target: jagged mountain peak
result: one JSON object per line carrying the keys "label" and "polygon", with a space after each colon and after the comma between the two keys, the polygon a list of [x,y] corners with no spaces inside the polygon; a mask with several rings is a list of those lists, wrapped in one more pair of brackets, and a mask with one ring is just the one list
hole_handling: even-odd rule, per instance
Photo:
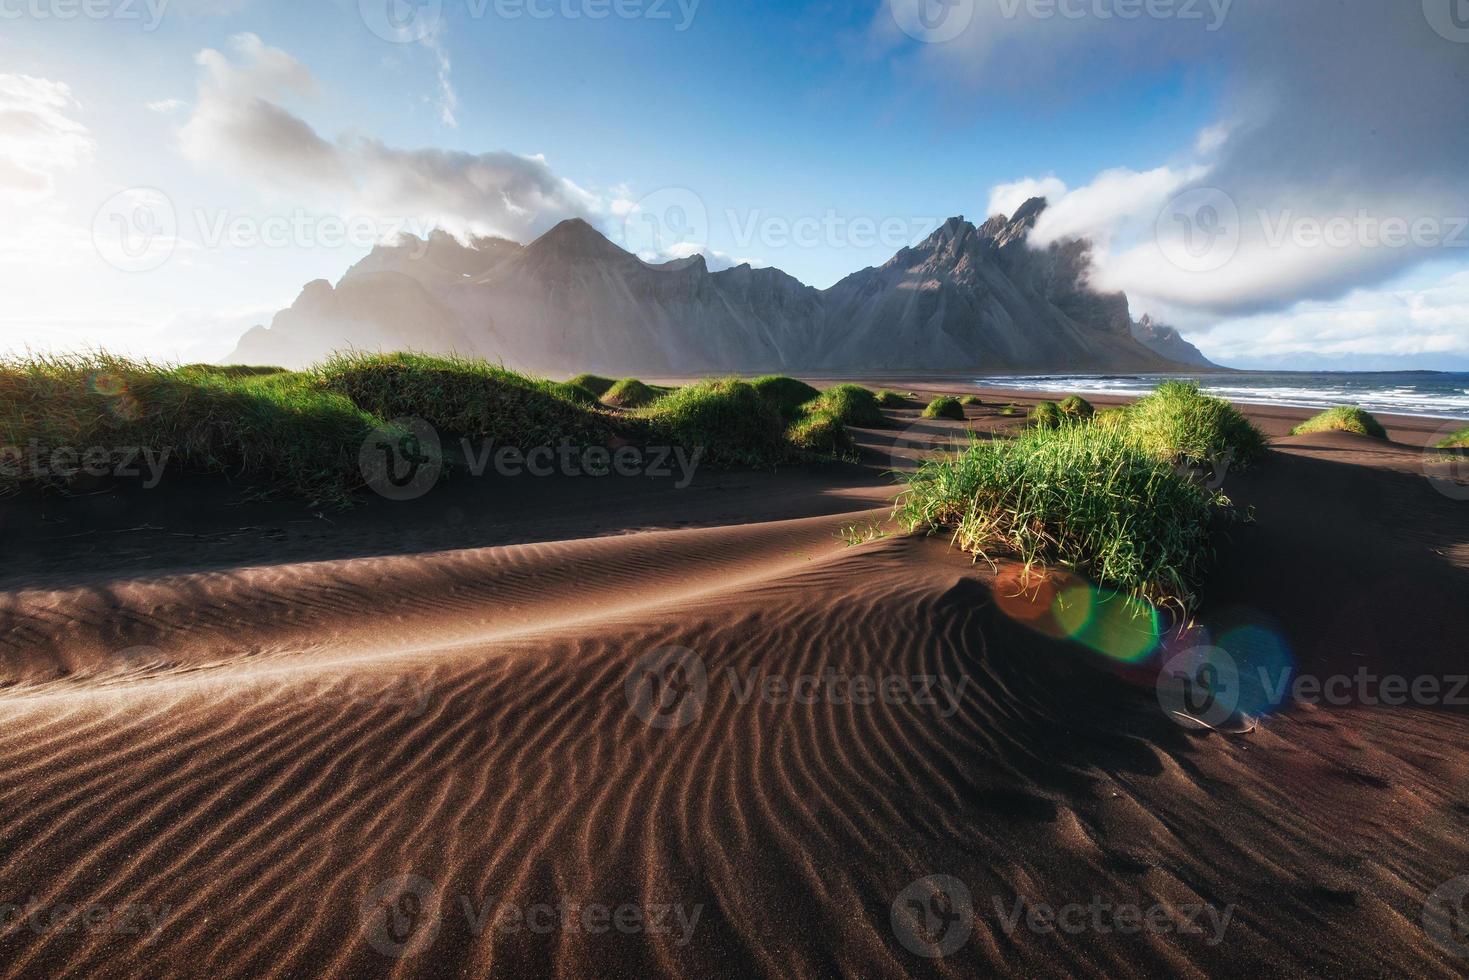
{"label": "jagged mountain peak", "polygon": [[631,258],[630,254],[617,246],[590,224],[581,218],[570,218],[562,221],[527,246],[527,251],[539,255],[557,255],[569,258]]}

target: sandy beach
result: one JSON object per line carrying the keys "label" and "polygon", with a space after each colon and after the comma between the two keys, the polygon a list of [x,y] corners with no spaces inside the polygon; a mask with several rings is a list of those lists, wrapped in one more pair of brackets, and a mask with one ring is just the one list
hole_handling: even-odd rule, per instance
{"label": "sandy beach", "polygon": [[877,382],[906,391],[980,394],[965,423],[920,420],[921,399],[888,413],[888,427],[856,430],[862,462],[677,477],[450,479],[424,498],[314,514],[286,501],[242,503],[222,480],[172,478],[156,489],[19,497],[5,503],[0,608],[0,975],[508,976],[1461,976],[1465,962],[1430,914],[1436,889],[1469,872],[1469,688],[1461,686],[1469,623],[1469,504],[1424,477],[1425,448],[1442,421],[1383,415],[1391,439],[1286,433],[1311,410],[1241,406],[1275,442],[1265,463],[1224,476],[1224,492],[1254,516],[1222,536],[1197,619],[1213,643],[1232,638],[1315,682],[1238,736],[1188,730],[1163,710],[1155,683],[1163,654],[1128,664],[1037,628],[1010,564],[977,564],[943,539],[907,535],[888,521],[899,471],[936,446],[1025,424],[1002,406],[1033,404],[1040,395],[891,377]]}

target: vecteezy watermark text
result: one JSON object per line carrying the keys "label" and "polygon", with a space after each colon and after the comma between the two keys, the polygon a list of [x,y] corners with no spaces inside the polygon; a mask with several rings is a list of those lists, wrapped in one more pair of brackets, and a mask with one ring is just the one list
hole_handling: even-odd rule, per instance
{"label": "vecteezy watermark text", "polygon": [[964,676],[956,680],[946,675],[849,673],[828,666],[818,673],[783,675],[727,667],[711,676],[699,654],[684,647],[670,646],[652,651],[637,659],[625,680],[624,691],[632,710],[647,724],[656,728],[679,728],[698,719],[711,695],[711,687],[722,683],[738,708],[754,704],[767,707],[828,705],[866,707],[876,705],[931,711],[946,719],[957,713],[971,678]]}
{"label": "vecteezy watermark text", "polygon": [[141,479],[144,490],[159,486],[172,451],[168,446],[156,451],[150,447],[43,447],[34,438],[25,447],[0,445],[0,476],[38,480],[70,480],[82,475],[100,478],[109,476],[128,479]]}
{"label": "vecteezy watermark text", "polygon": [[703,903],[690,905],[678,903],[609,903],[560,897],[553,901],[518,903],[460,893],[449,901],[435,884],[420,876],[410,874],[388,879],[377,886],[360,902],[361,932],[371,947],[384,956],[399,958],[420,954],[432,946],[447,915],[461,915],[469,933],[478,938],[488,931],[503,935],[531,934],[536,936],[563,935],[594,936],[611,935],[649,935],[670,937],[675,946],[683,947],[689,944],[704,912]]}
{"label": "vecteezy watermark text", "polygon": [[1026,929],[1036,934],[1052,934],[1058,932],[1073,936],[1087,933],[1133,935],[1144,933],[1202,938],[1205,944],[1212,947],[1221,943],[1235,912],[1233,904],[1220,909],[1208,903],[1186,903],[1174,905],[1158,903],[1147,906],[1126,902],[1115,902],[1096,894],[1087,902],[1071,902],[1059,905],[1031,902],[1018,895],[1011,903],[999,896],[993,896],[994,911],[1006,935],[1012,935],[1023,923]]}
{"label": "vecteezy watermark text", "polygon": [[25,900],[0,901],[0,938],[25,929],[39,935],[80,933],[104,935],[154,937],[166,927],[174,913],[173,906],[165,904],[156,906],[142,903],[111,904],[96,902],[74,903],[62,901],[42,902],[31,896]]}
{"label": "vecteezy watermark text", "polygon": [[1207,32],[1216,32],[1223,26],[1233,5],[1233,0],[998,0],[1001,16],[1014,21],[1022,16],[1038,20],[1076,20],[1091,19],[1103,21],[1117,20],[1126,21],[1146,19],[1156,20],[1201,21]]}
{"label": "vecteezy watermark text", "polygon": [[80,20],[140,21],[144,32],[153,32],[160,26],[171,0],[0,0],[0,21],[17,21],[22,20],[66,22]]}

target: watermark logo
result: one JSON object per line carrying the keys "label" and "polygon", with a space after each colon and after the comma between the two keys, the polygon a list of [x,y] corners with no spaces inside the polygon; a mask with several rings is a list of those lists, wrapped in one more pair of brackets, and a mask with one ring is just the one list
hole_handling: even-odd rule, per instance
{"label": "watermark logo", "polygon": [[1234,714],[1239,704],[1241,690],[1238,666],[1230,654],[1218,647],[1200,646],[1185,651],[1171,658],[1159,673],[1156,686],[1159,703],[1169,717],[1185,727],[1195,727],[1200,723],[1213,728],[1224,726]]}
{"label": "watermark logo", "polygon": [[924,877],[907,886],[896,898],[890,911],[890,923],[896,938],[910,952],[923,958],[936,959],[951,955],[963,947],[971,935],[974,924],[974,907],[971,893],[963,881],[948,875],[937,874]]}
{"label": "watermark logo", "polygon": [[951,41],[959,37],[972,23],[976,9],[975,0],[889,0],[889,9],[899,29],[908,36],[920,42],[934,44]]}
{"label": "watermark logo", "polygon": [[107,263],[123,272],[148,272],[158,268],[168,261],[177,246],[178,220],[176,211],[169,197],[157,188],[135,187],[118,192],[104,202],[95,215],[92,230],[94,248]]}
{"label": "watermark logo", "polygon": [[1457,43],[1469,43],[1469,0],[1422,0],[1424,16],[1434,31],[1447,40]]}
{"label": "watermark logo", "polygon": [[1217,187],[1200,187],[1183,192],[1168,202],[1160,213],[1156,223],[1155,235],[1157,243],[1164,256],[1177,267],[1190,272],[1209,272],[1218,270],[1231,261],[1239,249],[1241,236],[1241,221],[1237,206],[1231,196]]}
{"label": "watermark logo", "polygon": [[1131,21],[1146,18],[1152,20],[1200,21],[1206,32],[1216,32],[1223,28],[1234,0],[998,0],[1002,16],[1012,21],[1023,14],[1030,19],[1047,21],[1059,18],[1074,21],[1089,19],[1101,21]]}
{"label": "watermark logo", "polygon": [[1469,958],[1469,909],[1465,906],[1469,898],[1469,876],[1461,876],[1445,883],[1428,896],[1422,915],[1423,928],[1433,942],[1450,955],[1461,958]]}
{"label": "watermark logo", "polygon": [[436,31],[442,15],[442,0],[359,0],[359,13],[364,24],[376,36],[391,43],[418,43]]}
{"label": "watermark logo", "polygon": [[438,434],[434,427],[422,419],[405,417],[373,430],[364,442],[359,453],[359,466],[366,483],[379,495],[394,501],[407,501],[422,497],[437,485],[443,470],[442,448]]}
{"label": "watermark logo", "polygon": [[646,260],[660,262],[676,257],[686,257],[703,251],[710,244],[710,221],[707,207],[697,194],[687,188],[673,187],[656,190],[640,199],[625,216],[623,224],[623,241],[628,249]]}
{"label": "watermark logo", "polygon": [[1423,466],[1425,475],[1436,491],[1450,499],[1460,501],[1469,500],[1469,449],[1439,448],[1445,441],[1469,429],[1469,423],[1461,421],[1444,426],[1432,436],[1424,453]]}
{"label": "watermark logo", "polygon": [[406,958],[426,951],[436,940],[441,925],[438,888],[431,882],[416,874],[405,874],[385,880],[368,893],[361,903],[361,930],[370,945],[380,954],[393,958]]}
{"label": "watermark logo", "polygon": [[674,729],[690,724],[701,716],[708,693],[708,675],[702,659],[694,651],[678,646],[668,646],[651,651],[636,662],[624,684],[625,695],[634,712],[651,728]]}

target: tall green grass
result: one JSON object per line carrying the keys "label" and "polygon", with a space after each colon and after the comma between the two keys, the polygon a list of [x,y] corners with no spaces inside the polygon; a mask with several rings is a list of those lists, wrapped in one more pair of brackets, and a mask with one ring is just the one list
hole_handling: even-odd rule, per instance
{"label": "tall green grass", "polygon": [[897,505],[896,516],[912,530],[949,530],[956,545],[988,561],[1011,555],[1030,565],[1065,566],[1113,589],[1163,605],[1191,609],[1197,601],[1195,590],[1209,560],[1209,526],[1213,512],[1228,502],[1216,493],[1206,492],[1157,454],[1146,452],[1123,432],[1095,425],[1068,425],[1052,430],[1028,430],[1015,438],[976,442],[955,457],[926,462],[911,478]]}
{"label": "tall green grass", "polygon": [[[0,445],[31,448],[46,455],[59,448],[106,450],[115,464],[132,447],[168,452],[169,469],[224,474],[250,484],[259,491],[291,493],[315,502],[340,501],[363,482],[356,462],[361,444],[382,421],[310,376],[289,373],[207,372],[192,367],[172,368],[100,353],[73,356],[37,357],[0,363]],[[54,482],[50,476],[22,469],[20,473],[0,473],[0,491]]]}
{"label": "tall green grass", "polygon": [[1339,406],[1327,410],[1295,427],[1291,434],[1295,436],[1332,431],[1342,431],[1382,439],[1387,439],[1387,432],[1377,419],[1369,413],[1357,407]]}
{"label": "tall green grass", "polygon": [[1202,393],[1198,385],[1192,382],[1170,381],[1163,384],[1153,393],[1127,407],[1123,429],[1136,446],[1160,459],[1177,464],[1194,465],[1212,465],[1228,457],[1238,466],[1245,466],[1261,458],[1268,448],[1266,437],[1240,412],[1228,402]]}

